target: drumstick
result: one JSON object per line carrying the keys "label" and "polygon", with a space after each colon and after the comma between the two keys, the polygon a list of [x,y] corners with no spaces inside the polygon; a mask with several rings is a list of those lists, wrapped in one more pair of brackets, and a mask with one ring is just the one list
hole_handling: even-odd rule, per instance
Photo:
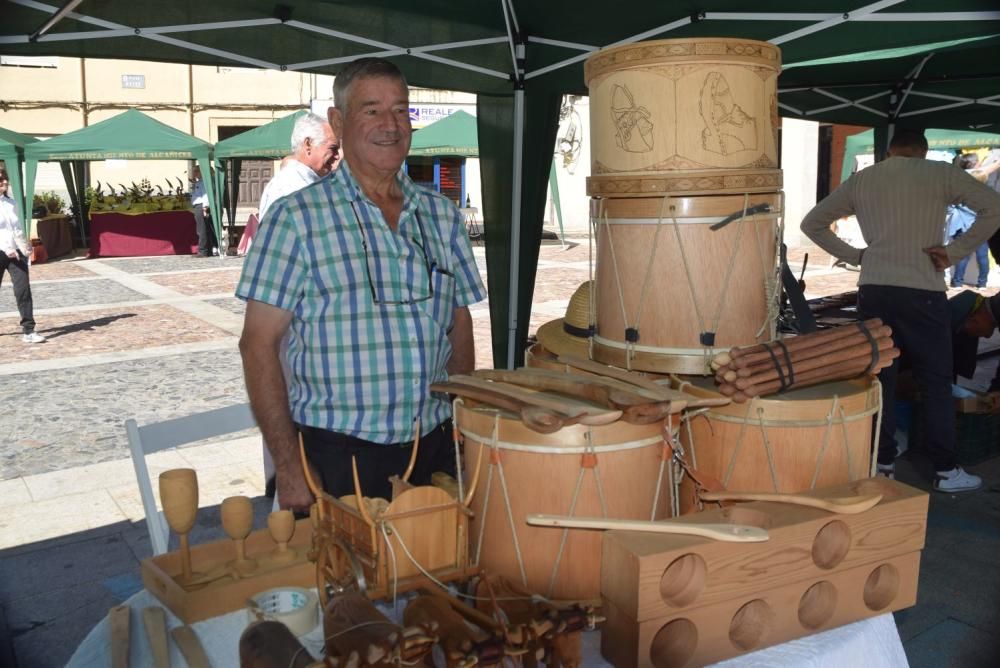
{"label": "drumstick", "polygon": [[[809,348],[839,337],[845,335],[845,330],[857,331],[856,325],[847,325],[817,332],[782,339],[782,341],[789,350]],[[732,361],[744,358],[749,355],[762,354],[766,355],[769,344],[765,343],[742,348],[734,347],[728,353]],[[878,318],[874,318],[859,323],[870,331],[885,324]],[[716,356],[717,359],[727,353],[722,353]]]}
{"label": "drumstick", "polygon": [[[820,369],[813,370],[796,377],[796,382],[787,389],[792,389],[834,380],[856,377],[863,374],[870,365],[870,361],[866,359],[862,359],[852,362],[845,362]],[[733,401],[741,403],[754,396],[760,396],[774,393],[781,390],[781,382],[773,381],[741,389],[727,384],[719,387],[722,393],[732,397]],[[890,365],[895,358],[899,357],[900,351],[894,347],[880,354],[879,360],[871,373],[876,374],[883,368]]]}
{"label": "drumstick", "polygon": [[[773,348],[774,356],[761,354],[760,359],[744,366],[730,366],[724,374],[724,380],[729,381],[736,377],[745,377],[766,369],[775,369],[775,359],[780,366],[787,366],[788,357],[792,360],[793,367],[799,363],[841,350],[858,346],[866,346],[870,352],[873,339],[877,345],[881,342],[886,341],[892,346],[891,329],[887,326],[883,326],[871,332],[870,338],[861,332],[857,331],[852,334],[830,341],[827,345],[803,349],[790,349],[787,357],[779,348]],[[743,359],[756,358],[757,354]]]}
{"label": "drumstick", "polygon": [[[783,366],[780,371],[772,367],[757,374],[738,377],[733,383],[738,388],[743,389],[747,386],[773,380],[778,380],[783,374],[787,377],[798,376],[803,373],[845,361],[857,359],[865,360],[871,365],[872,353],[872,347],[868,342],[835,351],[799,362],[793,363],[793,373]],[[894,346],[892,339],[885,338],[877,341],[876,355],[881,352]]]}

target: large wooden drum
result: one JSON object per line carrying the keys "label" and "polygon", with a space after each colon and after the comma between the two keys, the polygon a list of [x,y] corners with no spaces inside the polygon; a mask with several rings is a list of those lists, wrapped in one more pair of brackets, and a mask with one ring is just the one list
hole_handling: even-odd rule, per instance
{"label": "large wooden drum", "polygon": [[781,188],[781,174],[778,165],[776,132],[779,122],[777,107],[777,79],[780,68],[780,49],[769,43],[737,38],[688,38],[634,43],[599,51],[586,60],[585,77],[590,93],[592,175],[588,180],[588,194],[612,196],[646,196],[657,193],[700,194],[773,191]]}
{"label": "large wooden drum", "polygon": [[[822,384],[737,404],[715,407],[685,420],[680,429],[680,438],[686,460],[694,469],[719,481],[729,491],[774,492],[795,493],[819,487],[830,486],[870,477],[873,459],[873,422],[881,410],[880,387],[869,380],[859,379]],[[675,380],[674,386],[689,394],[701,397],[722,397],[715,390],[710,379],[696,377]],[[681,477],[678,494],[681,513],[696,509],[694,485],[686,475]]]}
{"label": "large wooden drum", "polygon": [[[470,506],[475,514],[470,529],[471,562],[523,584],[530,591],[560,600],[595,600],[600,598],[602,532],[528,526],[524,518],[532,513],[650,520],[665,517],[671,504],[663,422],[641,425],[618,422],[597,428],[574,424],[548,436],[530,430],[517,419],[499,411],[473,408],[472,402],[457,404],[455,426],[465,440],[466,481],[475,478],[470,468],[481,458],[478,485]],[[489,449],[479,458],[480,449]]]}
{"label": "large wooden drum", "polygon": [[[593,213],[597,226],[596,293],[596,328],[591,357],[617,367],[661,373],[709,374],[711,356],[735,346],[751,345],[774,338],[779,296],[778,245],[780,241],[781,193],[707,197],[667,197],[593,199]],[[732,221],[717,230],[712,228],[730,217]]]}

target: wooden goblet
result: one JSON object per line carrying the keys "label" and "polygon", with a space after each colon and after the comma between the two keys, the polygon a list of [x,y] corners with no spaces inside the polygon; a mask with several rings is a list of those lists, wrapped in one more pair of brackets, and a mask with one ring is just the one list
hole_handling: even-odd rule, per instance
{"label": "wooden goblet", "polygon": [[297,556],[296,550],[288,548],[288,543],[295,531],[295,521],[294,514],[289,510],[279,510],[269,514],[267,521],[269,531],[273,539],[277,543],[277,547],[271,552],[270,557],[274,562],[285,563],[295,560]]}
{"label": "wooden goblet", "polygon": [[198,489],[197,476],[194,469],[183,468],[164,471],[159,477],[159,492],[164,515],[169,526],[179,536],[182,568],[182,572],[180,582],[190,582],[193,578],[188,535],[195,522],[198,506]]}
{"label": "wooden goblet", "polygon": [[256,568],[256,561],[245,556],[245,539],[252,529],[253,521],[253,509],[250,498],[243,496],[226,497],[222,502],[220,510],[223,528],[226,533],[234,542],[236,550],[236,559],[228,564],[237,575],[244,576],[248,574]]}

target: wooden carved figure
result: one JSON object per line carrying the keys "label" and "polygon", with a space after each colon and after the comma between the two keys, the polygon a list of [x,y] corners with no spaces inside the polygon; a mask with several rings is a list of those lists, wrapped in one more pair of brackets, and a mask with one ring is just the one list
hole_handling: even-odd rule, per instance
{"label": "wooden carved figure", "polygon": [[440,596],[430,595],[423,595],[414,599],[408,604],[404,614],[404,623],[410,626],[418,625],[423,626],[437,625],[437,633],[440,645],[444,653],[447,668],[465,668],[475,665],[488,667],[499,665],[507,654],[505,650],[503,638],[472,627],[454,610],[448,600]]}
{"label": "wooden carved figure", "polygon": [[395,666],[401,662],[408,665],[423,660],[437,641],[436,625],[426,625],[402,627],[392,622],[381,613],[367,597],[359,593],[353,592],[331,597],[325,605],[323,625],[327,644],[326,649],[328,656],[350,657],[355,653],[360,659],[359,666]]}

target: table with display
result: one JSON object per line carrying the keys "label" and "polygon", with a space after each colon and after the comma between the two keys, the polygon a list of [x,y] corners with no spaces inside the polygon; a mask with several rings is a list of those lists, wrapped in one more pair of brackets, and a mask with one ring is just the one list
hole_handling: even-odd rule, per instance
{"label": "table with display", "polygon": [[146,212],[90,211],[90,257],[173,255],[195,254],[198,249],[198,240],[193,211],[186,209]]}
{"label": "table with display", "polygon": [[[713,665],[723,667],[754,666],[825,667],[864,666],[868,668],[905,668],[908,664],[892,614],[884,614],[747,654]],[[241,634],[249,623],[249,616],[245,608],[195,623],[191,625],[205,649],[212,666],[216,668],[237,667],[239,663],[238,645]],[[143,629],[142,608],[161,604],[152,594],[143,589],[124,602],[130,606],[130,665],[137,666],[153,665],[149,642]],[[105,617],[92,629],[79,646],[68,663],[69,668],[110,665],[110,634],[108,621]],[[600,655],[600,632],[584,633],[583,665],[588,667],[611,666]],[[323,644],[322,624],[298,639],[314,656],[318,656]],[[170,640],[171,665],[185,665],[176,643]],[[183,623],[168,610],[166,615],[168,628],[180,627]],[[379,604],[382,611],[393,618],[391,604]],[[400,616],[405,603],[399,602]]]}
{"label": "table with display", "polygon": [[31,237],[39,239],[44,247],[46,256],[50,259],[59,257],[71,253],[73,249],[71,218],[63,214],[51,214],[44,217],[33,219],[31,229]]}

